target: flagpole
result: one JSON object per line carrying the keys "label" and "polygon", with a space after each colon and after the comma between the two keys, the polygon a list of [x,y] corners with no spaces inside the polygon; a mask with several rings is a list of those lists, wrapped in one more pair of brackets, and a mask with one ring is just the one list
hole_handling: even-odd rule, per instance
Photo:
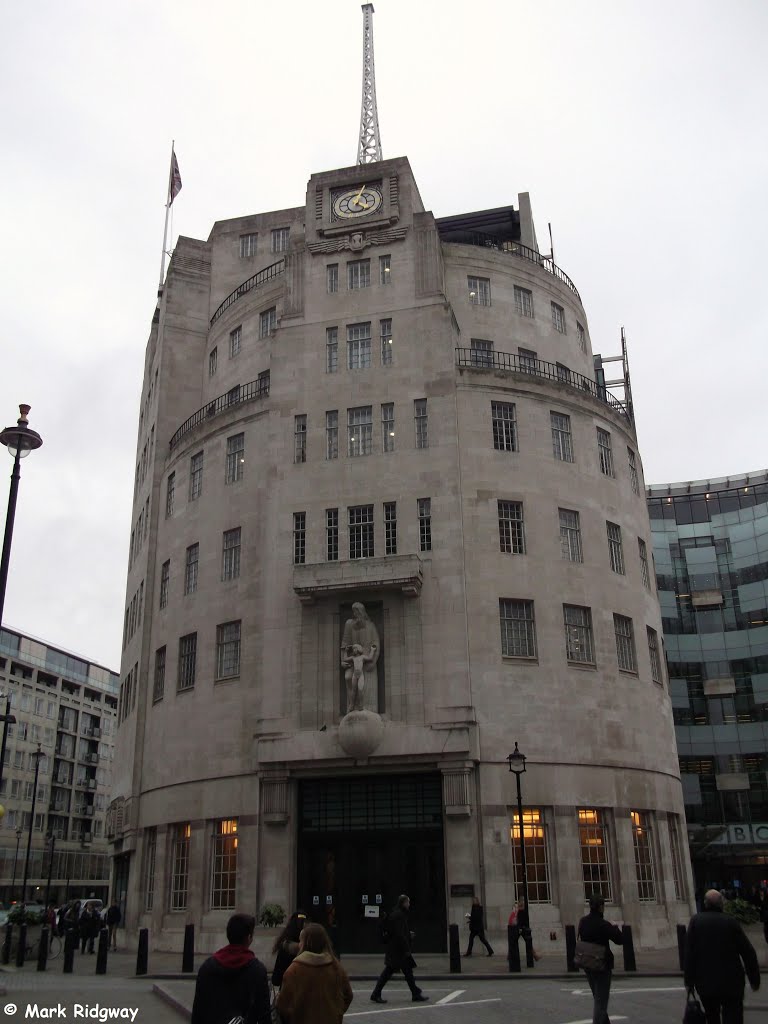
{"label": "flagpole", "polygon": [[163,241],[162,248],[160,273],[158,291],[158,299],[162,295],[164,279],[168,225],[171,202],[171,193],[173,170],[173,161],[175,146],[175,140],[172,140],[172,145],[171,156],[169,164],[169,175],[167,191],[167,195]]}

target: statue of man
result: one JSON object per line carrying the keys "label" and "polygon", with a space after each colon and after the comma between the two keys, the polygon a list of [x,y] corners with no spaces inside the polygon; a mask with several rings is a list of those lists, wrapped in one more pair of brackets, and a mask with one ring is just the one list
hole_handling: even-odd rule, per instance
{"label": "statue of man", "polygon": [[[378,632],[375,625],[369,617],[363,604],[358,601],[352,605],[352,617],[345,622],[342,636],[341,661],[347,684],[347,712],[367,708],[378,712],[378,682],[377,663],[381,649]],[[360,647],[360,654],[353,654],[351,648]]]}

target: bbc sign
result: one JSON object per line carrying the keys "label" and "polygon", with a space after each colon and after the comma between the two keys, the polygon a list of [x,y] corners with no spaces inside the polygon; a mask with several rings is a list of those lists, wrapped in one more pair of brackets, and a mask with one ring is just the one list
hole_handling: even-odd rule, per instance
{"label": "bbc sign", "polygon": [[739,845],[744,844],[768,844],[768,823],[751,823],[753,824],[730,825],[715,842],[721,844]]}

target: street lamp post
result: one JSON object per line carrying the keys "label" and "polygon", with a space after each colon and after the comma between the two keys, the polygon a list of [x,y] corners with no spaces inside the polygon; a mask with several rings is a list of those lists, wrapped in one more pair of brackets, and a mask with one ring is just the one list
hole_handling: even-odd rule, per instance
{"label": "street lamp post", "polygon": [[49,863],[45,902],[45,907],[47,908],[49,904],[52,878],[56,837],[52,831],[49,831],[46,836],[46,839],[49,845]]}
{"label": "street lamp post", "polygon": [[33,788],[32,804],[29,825],[22,888],[22,897],[21,901],[23,906],[26,899],[26,890],[28,877],[31,848],[32,834],[34,823],[40,760],[44,755],[41,749],[39,742],[37,751],[32,752],[30,756],[35,758],[35,770]]}
{"label": "street lamp post", "polygon": [[[16,718],[10,712],[11,702],[11,698],[10,694],[6,694],[6,707],[4,715],[0,715],[0,719],[3,723],[2,742],[0,749],[0,792],[2,787],[4,765],[7,741],[8,727],[16,722]],[[0,695],[1,699],[3,695]]]}
{"label": "street lamp post", "polygon": [[521,870],[522,874],[522,897],[526,914],[528,918],[528,935],[523,935],[526,951],[526,962],[528,967],[534,967],[533,948],[530,930],[530,917],[528,897],[527,871],[524,838],[523,812],[520,777],[526,770],[526,757],[519,750],[517,741],[515,744],[514,752],[507,757],[510,772],[515,775],[517,794]]}
{"label": "street lamp post", "polygon": [[16,874],[18,856],[20,840],[23,833],[22,825],[18,825],[15,830],[16,836],[16,846],[13,865],[13,872],[11,890],[11,900],[13,900],[15,888]]}

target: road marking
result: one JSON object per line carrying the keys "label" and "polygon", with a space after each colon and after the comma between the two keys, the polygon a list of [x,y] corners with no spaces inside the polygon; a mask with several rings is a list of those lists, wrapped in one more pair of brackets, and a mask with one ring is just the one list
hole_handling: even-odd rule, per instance
{"label": "road marking", "polygon": [[[565,1024],[593,1024],[593,1018],[591,1017],[587,1019],[582,1019],[574,1021],[565,1022]],[[611,1021],[627,1020],[628,1018],[624,1016],[618,1016],[611,1013]]]}
{"label": "road marking", "polygon": [[[685,986],[674,986],[672,987],[655,987],[629,988],[613,987],[611,990],[611,995],[644,993],[649,992],[678,992],[685,991]],[[592,996],[591,990],[587,989],[581,989],[571,990],[571,995],[583,995]],[[569,1022],[569,1024],[574,1024],[574,1022]]]}
{"label": "road marking", "polygon": [[464,992],[466,990],[455,990],[436,1002],[435,1006],[436,1005],[443,1005],[448,1003],[452,1001]]}
{"label": "road marking", "polygon": [[[350,1013],[348,1012],[344,1015],[345,1019],[364,1015],[390,1013],[407,1011],[415,1009],[417,1007],[405,1005],[381,1010],[375,1009]],[[458,1006],[475,1005],[496,1002],[501,1002],[501,998],[491,998],[486,999],[458,1002],[451,1003],[451,1008]],[[437,1003],[417,1004],[419,1010],[426,1010],[440,1006],[442,1001]],[[591,1019],[584,1024],[592,1024]],[[625,1018],[613,1018],[616,1019],[627,1019]]]}

